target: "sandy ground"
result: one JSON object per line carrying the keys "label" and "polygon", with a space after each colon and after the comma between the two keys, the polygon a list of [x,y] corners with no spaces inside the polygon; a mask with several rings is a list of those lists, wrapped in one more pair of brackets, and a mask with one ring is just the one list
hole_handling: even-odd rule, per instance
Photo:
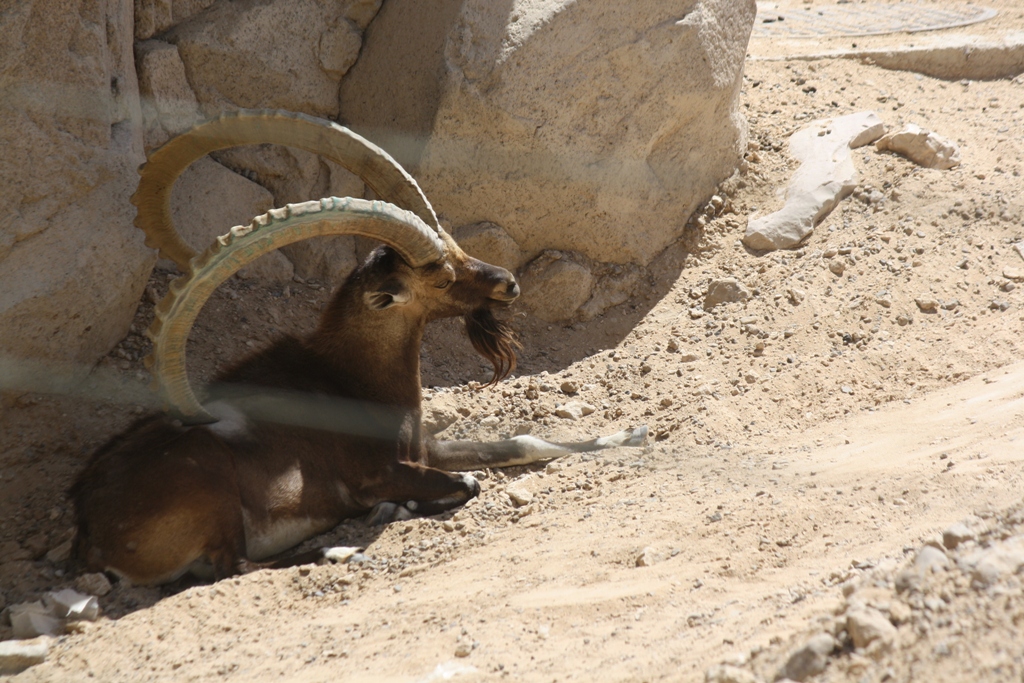
{"label": "sandy ground", "polygon": [[[818,667],[800,671],[806,680],[1020,680],[1024,672],[1021,530],[1021,478],[1024,473],[1024,245],[1024,136],[1024,81],[957,82],[883,69],[854,60],[750,61],[742,92],[752,140],[744,171],[721,188],[722,210],[710,210],[653,267],[644,293],[593,322],[548,326],[520,318],[525,348],[516,377],[489,389],[472,389],[488,375],[452,322],[435,326],[425,344],[426,419],[447,437],[489,440],[524,431],[543,437],[584,438],[646,423],[652,431],[648,447],[578,455],[544,466],[480,473],[483,495],[453,514],[372,528],[352,520],[312,544],[366,546],[363,562],[259,572],[205,586],[143,589],[118,585],[100,601],[105,616],[53,641],[49,659],[12,680],[565,681],[772,680],[815,633],[833,638]],[[70,536],[71,511],[63,493],[90,451],[144,410],[143,398],[114,401],[100,383],[107,377],[143,381],[144,329],[169,278],[157,273],[130,336],[99,367],[81,396],[7,395],[0,416],[0,608],[72,582],[61,546]],[[748,216],[775,210],[794,167],[785,139],[808,120],[874,109],[891,129],[913,122],[959,142],[964,163],[951,171],[928,170],[868,146],[854,153],[862,185],[796,250],[761,255],[739,244]],[[199,321],[190,352],[199,378],[283,330],[308,329],[329,292],[319,283],[296,283],[284,289],[235,280],[218,292]],[[735,277],[751,291],[749,300],[704,309],[707,285],[722,277]],[[850,617],[857,609],[882,616],[891,629],[866,642]],[[930,546],[948,563],[910,582],[903,573]],[[978,552],[1002,552],[995,575],[978,574]],[[942,532],[963,520],[972,533],[959,545],[942,540]],[[577,420],[557,416],[573,400],[591,405],[595,412]],[[772,50],[754,40],[753,55]]]}

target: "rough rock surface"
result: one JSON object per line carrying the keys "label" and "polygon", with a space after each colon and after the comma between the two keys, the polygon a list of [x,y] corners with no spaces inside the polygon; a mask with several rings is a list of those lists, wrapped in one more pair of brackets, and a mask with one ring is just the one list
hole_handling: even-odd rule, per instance
{"label": "rough rock surface", "polygon": [[959,147],[953,142],[933,132],[926,130],[915,124],[908,123],[901,130],[885,135],[876,142],[876,149],[896,152],[926,168],[945,170],[952,168],[960,164],[961,159]]}
{"label": "rough rock surface", "polygon": [[524,256],[522,251],[511,237],[498,225],[488,222],[462,226],[453,231],[452,235],[460,246],[469,254],[486,262],[503,267],[513,272],[523,265]]}
{"label": "rough rock surface", "polygon": [[0,200],[8,216],[0,228],[0,354],[17,357],[92,363],[125,335],[153,260],[138,231],[132,229],[133,207],[127,202],[137,178],[135,168],[142,160],[142,140],[133,121],[139,120],[139,103],[132,52],[132,11],[130,0],[111,0],[83,5],[78,13],[52,0],[19,3],[0,15],[0,73],[4,73],[4,95],[0,99],[0,144],[5,159],[0,172]]}
{"label": "rough rock surface", "polygon": [[528,265],[520,278],[524,304],[541,320],[553,322],[570,318],[590,297],[595,278],[589,268],[577,258],[568,253],[551,250],[545,252]]}
{"label": "rough rock surface", "polygon": [[737,109],[736,93],[754,10],[754,2],[693,1],[615,4],[566,2],[514,3],[510,11],[485,0],[469,0],[449,33],[445,54],[449,77],[419,169],[420,180],[439,210],[457,223],[489,218],[502,225],[527,254],[549,248],[577,250],[595,261],[646,264],[680,235],[687,218],[735,168],[745,144],[745,124]]}
{"label": "rough rock surface", "polygon": [[750,249],[771,250],[795,247],[809,235],[817,224],[845,197],[852,193],[857,183],[857,174],[849,151],[875,141],[884,133],[884,124],[874,112],[867,111],[831,119],[816,121],[793,134],[789,141],[790,155],[802,164],[792,178],[786,192],[786,204],[781,210],[763,217],[750,219],[743,241]]}
{"label": "rough rock surface", "polygon": [[[474,0],[418,10],[413,2],[388,3],[342,96],[342,120],[368,132],[384,129],[379,137],[405,162],[416,166],[416,174],[437,209],[456,225],[489,220],[501,225],[529,257],[545,249],[575,250],[598,262],[647,264],[680,234],[687,218],[735,168],[745,141],[745,126],[735,99],[746,41],[753,21],[754,3],[686,0],[658,3],[492,2]],[[430,24],[430,38],[409,36],[416,49],[397,37]],[[358,93],[362,83],[377,93],[373,98]]]}
{"label": "rough rock surface", "polygon": [[147,149],[161,144],[171,137],[185,131],[201,118],[197,100],[188,82],[184,64],[176,46],[159,40],[147,40],[136,44],[135,51],[144,123],[145,142]]}
{"label": "rough rock surface", "polygon": [[315,0],[273,0],[259,3],[216,2],[204,13],[177,25],[163,37],[177,46],[193,89],[205,115],[210,116],[235,108],[284,108],[324,117],[336,115],[338,110],[338,90],[340,78],[356,60],[361,42],[361,30],[344,16],[345,4],[320,3]]}
{"label": "rough rock surface", "polygon": [[[209,158],[197,160],[179,179],[172,192],[172,216],[176,227],[187,243],[198,251],[205,250],[218,236],[226,234],[232,226],[248,224],[252,218],[273,208],[272,197],[268,191]],[[242,277],[259,277],[271,282],[288,282],[294,276],[294,267],[280,251],[274,251],[258,259],[238,273]],[[170,261],[162,261],[164,267],[174,267]]]}

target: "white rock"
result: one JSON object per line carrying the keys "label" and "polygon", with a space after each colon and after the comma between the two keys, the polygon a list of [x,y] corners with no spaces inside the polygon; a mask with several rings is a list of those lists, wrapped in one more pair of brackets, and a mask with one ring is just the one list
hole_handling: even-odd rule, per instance
{"label": "white rock", "polygon": [[62,630],[63,624],[61,620],[54,616],[52,610],[40,601],[16,604],[10,607],[9,616],[13,629],[14,637],[20,639],[26,639],[44,635],[51,636],[59,634]]}
{"label": "white rock", "polygon": [[591,414],[596,411],[596,407],[586,403],[578,401],[570,401],[570,402],[556,409],[555,415],[564,419],[577,420],[583,417]]}
{"label": "white rock", "polygon": [[324,549],[323,554],[324,558],[331,562],[340,564],[348,562],[354,556],[365,549],[358,547],[346,547],[338,546]]}
{"label": "white rock", "polygon": [[817,120],[791,136],[789,146],[791,156],[802,164],[791,179],[786,195],[786,204],[780,211],[764,217],[750,219],[742,242],[752,249],[769,250],[793,247],[805,239],[836,204],[853,191],[857,177],[850,150],[877,140],[884,132],[884,124],[874,112],[866,111],[832,119]]}
{"label": "white rock", "polygon": [[309,0],[269,0],[258,3],[217,2],[201,15],[179,24],[161,37],[176,45],[189,77],[189,82],[204,112],[209,115],[238,107],[287,109],[324,117],[338,115],[338,82],[355,60],[361,45],[361,31],[342,17],[348,3]]}
{"label": "white rock", "polygon": [[0,641],[0,675],[10,675],[19,673],[30,667],[45,661],[48,654],[51,638],[43,636],[29,640]]}
{"label": "white rock", "polygon": [[517,482],[507,486],[505,491],[515,506],[520,507],[530,504],[534,498],[533,494],[522,485]]}
{"label": "white rock", "polygon": [[917,552],[914,562],[915,568],[922,572],[946,569],[949,565],[949,560],[945,553],[940,549],[930,545],[926,545]]}
{"label": "white rock", "polygon": [[83,594],[71,589],[64,589],[59,591],[49,592],[44,595],[43,602],[51,611],[54,616],[61,619],[95,621],[99,615],[99,606],[97,597]]}
{"label": "white rock", "polygon": [[887,150],[895,152],[926,168],[946,170],[959,165],[961,160],[958,146],[951,141],[914,124],[907,124],[901,130],[884,136],[876,142],[877,150]]}
{"label": "white rock", "polygon": [[141,131],[137,123],[141,118],[133,50],[132,1],[121,0],[83,5],[50,0],[21,0],[0,12],[0,35],[4,35],[3,62],[4,94],[0,99],[0,147],[4,159],[0,169],[0,203],[7,212],[0,228],[0,347],[6,357],[71,362],[82,368],[91,366],[127,334],[154,260],[141,232],[131,227],[135,209],[128,200],[138,184],[137,166],[144,160]]}
{"label": "white rock", "polygon": [[975,583],[981,586],[989,586],[1018,572],[1024,565],[1024,536],[1015,536],[974,552],[960,560],[961,566],[969,572]]}
{"label": "white rock", "polygon": [[846,614],[846,627],[856,649],[864,648],[877,641],[881,643],[881,647],[885,648],[891,646],[896,634],[896,629],[884,614],[872,607],[862,607],[848,610]]}

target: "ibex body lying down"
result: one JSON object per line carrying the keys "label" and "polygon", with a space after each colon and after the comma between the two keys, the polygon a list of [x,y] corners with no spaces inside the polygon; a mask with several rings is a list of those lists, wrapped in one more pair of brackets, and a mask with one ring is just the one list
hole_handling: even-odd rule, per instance
{"label": "ibex body lying down", "polygon": [[[491,313],[517,299],[520,290],[511,272],[467,256],[438,225],[432,209],[410,176],[384,152],[340,126],[301,115],[243,111],[211,121],[153,151],[134,199],[149,244],[177,262],[185,272],[156,310],[152,370],[172,413],[142,419],[95,454],[72,488],[78,523],[76,553],[91,569],[112,571],[142,585],[169,582],[189,571],[229,576],[331,528],[345,518],[372,512],[375,521],[388,521],[397,513],[436,514],[462,504],[479,493],[479,483],[458,471],[535,462],[575,451],[643,443],[646,427],[577,444],[552,444],[529,436],[491,443],[436,441],[421,426],[420,345],[427,321],[462,315],[474,347],[494,365],[496,382],[514,369],[516,341],[510,330]],[[193,321],[213,288],[248,262],[287,243],[324,234],[360,234],[385,242],[339,287],[314,332],[303,338],[285,337],[220,374],[205,405],[196,400],[185,375],[184,348]],[[266,142],[286,144],[322,153],[360,175],[379,196],[412,211],[379,201],[331,198],[279,209],[234,229],[197,257],[179,238],[169,220],[169,195],[175,178],[196,158],[223,147]]]}

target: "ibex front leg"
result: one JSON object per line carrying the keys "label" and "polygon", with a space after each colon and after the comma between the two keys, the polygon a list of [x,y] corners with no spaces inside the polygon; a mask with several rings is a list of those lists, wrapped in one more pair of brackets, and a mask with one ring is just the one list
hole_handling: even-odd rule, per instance
{"label": "ibex front leg", "polygon": [[517,466],[550,460],[572,453],[592,451],[616,447],[639,447],[646,442],[648,431],[646,425],[638,428],[583,442],[555,443],[526,435],[495,442],[440,441],[431,440],[427,443],[428,463],[431,467],[451,472],[476,470],[484,468]]}
{"label": "ibex front leg", "polygon": [[382,502],[373,507],[367,519],[367,524],[376,525],[413,517],[434,515],[459,506],[479,494],[479,483],[470,475],[458,475],[413,463],[398,462],[385,480],[367,492]]}

